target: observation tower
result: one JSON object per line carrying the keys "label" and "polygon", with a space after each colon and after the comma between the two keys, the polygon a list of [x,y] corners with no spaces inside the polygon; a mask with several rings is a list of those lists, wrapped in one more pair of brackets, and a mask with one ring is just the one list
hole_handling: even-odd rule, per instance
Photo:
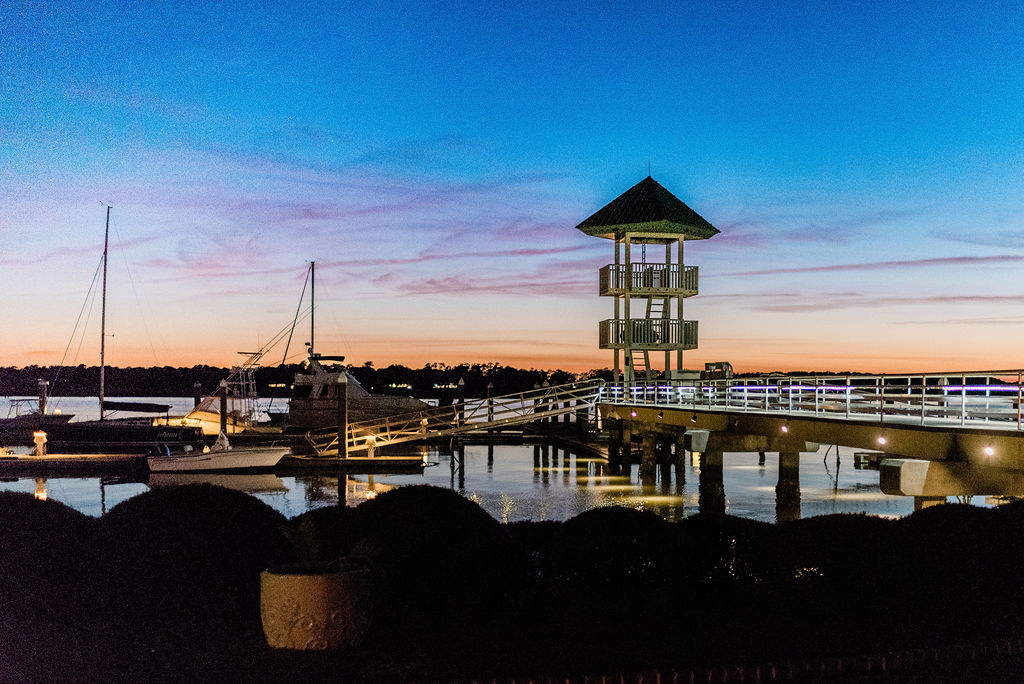
{"label": "observation tower", "polygon": [[599,348],[614,350],[614,370],[616,379],[623,377],[628,382],[656,377],[660,372],[652,366],[652,354],[664,353],[663,373],[667,379],[683,369],[683,351],[698,348],[698,326],[696,320],[684,320],[684,299],[698,294],[698,267],[684,265],[684,244],[685,240],[706,239],[720,233],[717,229],[649,176],[575,227],[586,234],[613,240],[614,262],[601,268],[599,274],[599,295],[613,297],[613,318],[599,322]]}

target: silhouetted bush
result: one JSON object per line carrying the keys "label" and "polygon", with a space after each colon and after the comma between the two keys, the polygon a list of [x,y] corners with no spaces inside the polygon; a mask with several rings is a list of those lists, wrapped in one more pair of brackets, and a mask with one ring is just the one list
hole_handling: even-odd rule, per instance
{"label": "silhouetted bush", "polygon": [[[352,548],[353,556],[367,561],[375,571],[377,604],[374,632],[383,637],[407,636],[415,632],[417,637],[442,639],[474,637],[504,617],[512,607],[512,600],[528,578],[528,565],[501,525],[476,504],[449,490],[428,486],[408,486],[389,491],[358,506],[364,536]],[[469,634],[453,634],[455,628],[469,629]]]}
{"label": "silhouetted bush", "polygon": [[93,583],[95,562],[98,558],[96,539],[97,521],[54,500],[36,500],[31,493],[0,492],[0,616],[0,681],[29,681],[34,677],[47,678],[46,668],[53,667],[59,672],[67,657],[55,653],[54,645],[75,653],[76,638],[69,628],[95,612],[98,600]]}
{"label": "silhouetted bush", "polygon": [[776,530],[772,524],[729,515],[701,513],[678,522],[682,553],[685,560],[685,582],[714,582],[731,583],[763,580],[770,572],[774,550]]}
{"label": "silhouetted bush", "polygon": [[504,525],[512,540],[518,545],[522,552],[529,561],[532,577],[535,582],[547,580],[551,572],[551,563],[557,547],[559,536],[564,523],[560,521],[516,521]]}
{"label": "silhouetted bush", "polygon": [[192,638],[201,631],[209,641],[228,614],[240,619],[249,632],[232,638],[262,638],[259,613],[259,572],[290,557],[281,529],[287,519],[254,497],[235,490],[205,484],[156,488],[118,504],[99,521],[108,543],[108,588],[113,598],[112,612],[140,622],[133,630],[166,629],[173,624],[175,634],[184,639]]}
{"label": "silhouetted bush", "polygon": [[[802,659],[948,644],[1019,633],[1024,598],[1018,572],[1024,561],[1024,503],[992,510],[953,505],[931,507],[897,522],[861,515],[829,515],[775,525],[724,515],[699,514],[671,524],[650,513],[618,507],[591,510],[565,522],[517,522],[502,526],[475,504],[450,490],[424,486],[399,488],[355,508],[325,507],[288,520],[249,495],[206,485],[155,489],[118,505],[98,522],[55,502],[37,501],[27,494],[0,494],[0,610],[0,681],[139,681],[216,680],[311,681],[426,680],[631,670]],[[272,652],[263,642],[259,619],[259,570],[295,558],[280,529],[312,521],[319,533],[322,557],[346,555],[367,560],[375,571],[377,610],[372,634],[362,648],[350,652],[318,655]]]}
{"label": "silhouetted bush", "polygon": [[0,492],[0,509],[3,513],[0,525],[0,600],[6,620],[29,615],[38,620],[54,607],[64,610],[76,599],[91,571],[92,552],[95,547],[96,520],[56,501],[35,499],[33,495],[25,493]]}
{"label": "silhouetted bush", "polygon": [[846,588],[850,592],[870,592],[884,576],[878,572],[893,565],[897,530],[893,521],[863,514],[833,514],[813,517],[780,524],[777,528],[778,550],[773,556],[780,580],[793,580],[801,583],[805,589],[810,584],[826,584],[832,589]]}
{"label": "silhouetted bush", "polygon": [[[322,561],[332,561],[349,553],[356,541],[364,535],[361,513],[358,509],[340,505],[335,505],[314,509],[301,514],[290,520],[288,524],[294,529],[299,529],[310,524],[315,531],[316,542],[319,547],[318,554]],[[293,555],[293,561],[301,560]]]}
{"label": "silhouetted bush", "polygon": [[613,588],[617,591],[628,591],[645,586],[660,584],[671,580],[676,570],[669,562],[674,557],[673,546],[676,540],[669,523],[653,513],[617,506],[610,506],[585,511],[564,523],[555,540],[551,561],[552,581],[564,583],[576,591],[587,593]]}
{"label": "silhouetted bush", "polygon": [[911,635],[928,633],[933,639],[956,639],[968,634],[978,634],[982,623],[991,624],[989,616],[1005,600],[991,591],[994,572],[1001,561],[1003,537],[998,517],[993,510],[961,504],[943,504],[926,508],[895,522],[894,559],[890,568],[882,570],[883,586],[891,612],[903,616],[905,643],[912,644]]}

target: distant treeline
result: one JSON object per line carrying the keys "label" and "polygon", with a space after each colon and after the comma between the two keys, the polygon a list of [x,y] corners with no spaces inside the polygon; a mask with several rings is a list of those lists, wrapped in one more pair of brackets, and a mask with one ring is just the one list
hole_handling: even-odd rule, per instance
{"label": "distant treeline", "polygon": [[[493,395],[524,391],[544,383],[561,384],[577,380],[581,375],[558,370],[519,369],[494,363],[450,365],[433,363],[414,369],[399,365],[377,368],[368,363],[350,368],[352,374],[368,390],[375,393],[446,399],[456,395],[458,382],[464,379],[466,396],[486,396],[489,384]],[[195,383],[199,383],[203,394],[214,392],[221,381],[229,375],[231,369],[200,365],[189,368],[161,367],[107,367],[105,375],[105,395],[110,396],[139,397],[193,397]],[[49,381],[48,393],[52,396],[94,396],[98,393],[100,370],[98,366],[79,365],[71,367],[48,366],[0,367],[0,396],[36,396],[38,379]],[[295,373],[307,371],[305,363],[260,367],[254,372],[258,395],[269,397],[288,397]],[[582,375],[610,379],[611,371],[599,370]]]}

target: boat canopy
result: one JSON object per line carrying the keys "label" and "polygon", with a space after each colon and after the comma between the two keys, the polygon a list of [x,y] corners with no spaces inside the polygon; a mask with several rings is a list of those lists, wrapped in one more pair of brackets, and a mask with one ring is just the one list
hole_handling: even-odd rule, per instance
{"label": "boat canopy", "polygon": [[109,401],[105,399],[102,403],[102,410],[107,411],[125,411],[147,413],[166,413],[170,411],[171,405],[155,403],[139,402]]}

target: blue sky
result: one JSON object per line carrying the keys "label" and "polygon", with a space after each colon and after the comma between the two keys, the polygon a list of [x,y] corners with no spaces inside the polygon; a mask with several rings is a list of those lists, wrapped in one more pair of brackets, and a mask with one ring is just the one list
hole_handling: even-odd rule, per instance
{"label": "blue sky", "polygon": [[[105,202],[113,205],[109,361],[115,365],[231,363],[235,352],[264,342],[292,319],[308,261],[317,260],[317,347],[357,362],[496,361],[523,366],[583,369],[611,365],[610,353],[597,350],[596,322],[610,316],[611,302],[596,296],[597,269],[612,258],[609,242],[584,236],[573,227],[648,173],[722,230],[714,239],[687,244],[687,262],[701,266],[701,295],[687,301],[687,316],[701,321],[701,347],[687,356],[687,366],[727,359],[746,371],[801,368],[906,371],[1023,367],[1013,340],[1024,330],[1024,207],[1024,9],[1013,3],[645,3],[305,3],[277,8],[247,3],[12,3],[0,5],[0,297],[9,333],[0,337],[0,365],[60,362],[100,256]],[[99,336],[88,333],[75,362],[93,363]]]}

